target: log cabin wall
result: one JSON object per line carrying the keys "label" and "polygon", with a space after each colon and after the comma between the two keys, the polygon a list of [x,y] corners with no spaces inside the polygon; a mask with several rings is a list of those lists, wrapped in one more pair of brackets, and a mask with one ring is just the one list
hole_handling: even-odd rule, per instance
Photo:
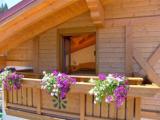
{"label": "log cabin wall", "polygon": [[6,65],[9,66],[14,66],[12,65],[17,66],[23,66],[32,67],[32,63],[33,63],[32,61],[33,57],[32,53],[33,55],[33,40],[30,40],[20,45],[14,49],[8,52],[7,54],[7,58],[6,58],[7,60]]}
{"label": "log cabin wall", "polygon": [[[152,55],[160,45],[160,26],[159,21],[160,9],[159,11],[160,5],[160,1],[158,0],[111,0],[113,1],[106,5],[105,10],[105,26],[97,29],[97,56],[98,68],[99,72],[125,72],[125,52],[126,31],[128,26],[131,26],[131,33],[133,45],[133,49],[138,48],[141,53],[143,59],[147,61]],[[38,49],[37,53],[38,53],[37,59],[38,72],[41,72],[43,70],[48,70],[53,69],[58,67],[57,62],[57,48],[58,30],[65,28],[92,27],[94,26],[90,17],[89,12],[84,14],[73,19],[45,32],[38,36],[37,41],[38,45]],[[19,65],[19,60],[24,60],[26,61],[31,60],[33,53],[31,50],[34,48],[32,47],[33,43],[29,42],[22,45],[14,50],[9,52],[7,57],[9,65]],[[155,98],[144,98],[141,103],[143,103],[142,108],[146,110],[156,111],[160,111],[160,105],[159,98],[158,96]],[[137,62],[133,59],[133,70],[132,72],[140,74],[145,74],[145,73]],[[153,68],[157,75],[160,77],[160,60],[154,63]],[[30,66],[30,62],[25,62],[25,65]],[[30,52],[25,51],[27,47]],[[25,49],[21,50],[23,45]],[[25,57],[27,53],[28,57]]]}

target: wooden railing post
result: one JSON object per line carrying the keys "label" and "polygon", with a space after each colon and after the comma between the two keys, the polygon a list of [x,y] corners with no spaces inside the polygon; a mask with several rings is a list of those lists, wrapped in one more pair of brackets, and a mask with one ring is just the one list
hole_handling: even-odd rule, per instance
{"label": "wooden railing post", "polygon": [[85,94],[84,93],[80,93],[80,120],[84,120],[85,118]]}
{"label": "wooden railing post", "polygon": [[8,98],[8,91],[6,89],[5,90],[3,86],[3,90],[4,102],[4,108],[7,108]]}
{"label": "wooden railing post", "polygon": [[36,95],[37,107],[37,114],[41,114],[41,90],[42,89],[36,88]]}
{"label": "wooden railing post", "polygon": [[141,97],[135,97],[135,120],[140,120],[141,118]]}

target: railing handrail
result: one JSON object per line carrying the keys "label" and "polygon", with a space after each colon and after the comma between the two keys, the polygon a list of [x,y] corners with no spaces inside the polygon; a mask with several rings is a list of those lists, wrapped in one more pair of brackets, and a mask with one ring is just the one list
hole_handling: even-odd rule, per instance
{"label": "railing handrail", "polygon": [[[160,91],[160,87],[155,85],[129,85],[129,89],[128,96],[132,96],[145,97],[155,97],[159,95]],[[94,84],[86,82],[77,82],[76,84],[71,86],[70,92],[83,93],[89,93],[89,91],[94,85]],[[35,79],[27,78],[23,78],[22,82],[22,86],[29,87],[40,88],[41,86],[41,79]]]}

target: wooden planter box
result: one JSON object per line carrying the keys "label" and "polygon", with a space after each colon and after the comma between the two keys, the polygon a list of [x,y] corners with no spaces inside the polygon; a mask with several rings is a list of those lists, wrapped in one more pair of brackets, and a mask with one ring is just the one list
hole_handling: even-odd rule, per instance
{"label": "wooden planter box", "polygon": [[104,101],[100,104],[94,104],[93,101],[93,96],[89,95],[88,92],[94,85],[89,83],[81,82],[79,82],[75,85],[71,86],[71,89],[65,100],[61,101],[58,99],[51,97],[45,90],[41,90],[40,87],[40,79],[36,79],[24,78],[22,81],[22,88],[19,90],[14,90],[8,91],[4,90],[5,105],[5,109],[7,114],[16,116],[26,118],[33,120],[64,120],[62,119],[69,120],[78,120],[76,119],[85,120],[100,120],[113,119],[132,120],[134,119],[139,120],[141,115],[141,106],[140,108],[141,102],[141,96],[153,96],[157,93],[155,92],[160,92],[159,88],[154,87],[150,90],[147,86],[143,86],[131,85],[129,89],[129,93],[125,103],[121,108],[117,110],[115,107],[115,103],[107,104]]}

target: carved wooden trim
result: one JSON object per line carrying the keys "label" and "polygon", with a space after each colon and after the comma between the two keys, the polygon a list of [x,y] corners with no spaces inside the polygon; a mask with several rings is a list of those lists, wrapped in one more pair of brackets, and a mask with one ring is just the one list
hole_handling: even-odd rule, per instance
{"label": "carved wooden trim", "polygon": [[104,17],[105,19],[104,14],[104,9],[102,4],[100,0],[86,0],[86,2],[90,11],[90,14],[94,24],[97,26],[103,26],[104,24]]}

